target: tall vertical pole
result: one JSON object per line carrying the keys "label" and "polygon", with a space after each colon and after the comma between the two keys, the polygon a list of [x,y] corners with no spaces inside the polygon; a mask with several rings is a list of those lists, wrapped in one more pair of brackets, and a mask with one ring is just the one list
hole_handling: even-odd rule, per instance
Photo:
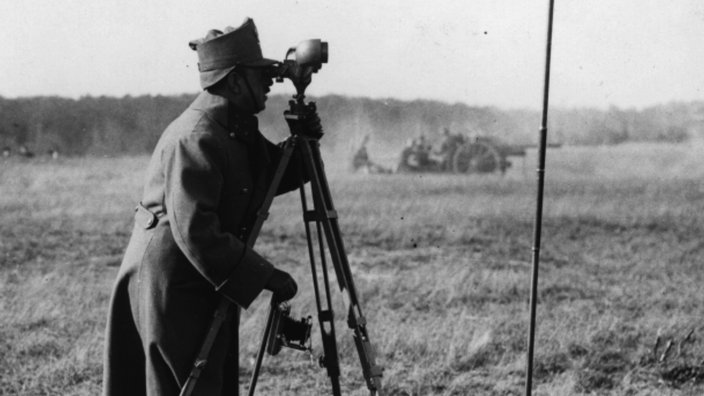
{"label": "tall vertical pole", "polygon": [[530,319],[527,354],[526,371],[526,396],[531,396],[532,389],[533,360],[535,339],[539,268],[539,264],[541,240],[544,183],[545,171],[545,160],[546,154],[550,75],[551,53],[553,18],[554,0],[549,0],[549,7],[546,52],[543,99],[543,103],[538,156],[536,214],[534,232],[534,242],[532,250],[532,277],[530,303]]}

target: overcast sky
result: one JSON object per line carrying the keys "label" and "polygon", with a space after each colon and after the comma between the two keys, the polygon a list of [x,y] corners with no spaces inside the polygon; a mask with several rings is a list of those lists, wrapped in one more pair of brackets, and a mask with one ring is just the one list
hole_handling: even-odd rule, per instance
{"label": "overcast sky", "polygon": [[[204,36],[208,29],[240,24],[247,15],[253,18],[259,29],[262,46],[266,57],[281,59],[287,48],[307,38],[320,38],[330,43],[330,62],[315,76],[308,93],[315,95],[332,93],[379,98],[432,99],[476,105],[537,108],[541,106],[548,0],[392,0],[337,1],[289,0],[248,1],[222,0],[2,0],[0,8],[0,96],[8,97],[39,95],[84,96],[194,93],[199,90],[195,53],[188,48],[187,41]],[[554,29],[551,104],[558,106],[641,107],[673,101],[704,100],[704,0],[556,0]],[[276,93],[294,92],[289,85],[277,88]]]}

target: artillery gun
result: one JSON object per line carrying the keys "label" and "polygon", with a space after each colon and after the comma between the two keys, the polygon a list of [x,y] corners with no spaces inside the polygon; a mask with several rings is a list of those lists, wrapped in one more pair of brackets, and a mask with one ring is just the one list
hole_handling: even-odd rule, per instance
{"label": "artillery gun", "polygon": [[[411,173],[418,172],[427,173],[488,174],[499,172],[503,175],[511,165],[508,156],[525,156],[528,148],[537,147],[533,145],[511,145],[497,138],[488,136],[476,136],[472,137],[459,134],[449,135],[444,143],[444,147],[440,153],[434,153],[429,145],[415,141],[407,145],[401,153],[397,169],[397,173]],[[560,147],[560,144],[549,144],[548,147]]]}

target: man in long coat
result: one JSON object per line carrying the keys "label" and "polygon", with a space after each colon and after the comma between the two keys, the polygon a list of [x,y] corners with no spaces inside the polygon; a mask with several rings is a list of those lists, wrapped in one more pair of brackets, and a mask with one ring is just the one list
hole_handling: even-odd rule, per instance
{"label": "man in long coat", "polygon": [[[187,378],[220,299],[224,296],[237,306],[219,331],[208,362],[197,383],[193,395],[232,395],[237,393],[239,307],[247,308],[263,289],[271,290],[276,298],[282,301],[294,297],[297,285],[290,275],[277,269],[245,243],[280,158],[281,149],[264,138],[259,131],[255,114],[263,109],[273,79],[263,70],[276,62],[262,57],[256,27],[249,18],[239,28],[222,31],[211,30],[205,38],[189,43],[198,52],[201,86],[205,89],[182,115],[172,122],[160,138],[149,163],[142,199],[136,210],[134,228],[116,280],[109,311],[105,356],[104,396],[177,395]],[[296,165],[285,172],[278,194],[297,188],[303,182]]]}

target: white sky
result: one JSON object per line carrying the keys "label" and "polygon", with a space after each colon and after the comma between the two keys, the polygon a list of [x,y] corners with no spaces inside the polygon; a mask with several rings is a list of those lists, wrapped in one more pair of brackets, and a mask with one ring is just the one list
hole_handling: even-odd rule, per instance
{"label": "white sky", "polygon": [[[541,106],[548,0],[387,0],[339,1],[287,0],[251,1],[219,0],[3,0],[0,4],[0,96],[8,97],[39,95],[59,96],[193,93],[199,89],[195,54],[186,46],[189,40],[203,36],[208,29],[239,25],[246,15],[256,20],[265,56],[281,60],[287,48],[307,38],[320,38],[330,43],[330,62],[316,75],[308,92],[314,95],[333,93],[379,98],[432,99],[476,105],[537,108]],[[553,50],[551,104],[557,106],[640,107],[677,100],[704,100],[704,0],[556,0]],[[278,87],[275,92],[294,92],[290,85]]]}

